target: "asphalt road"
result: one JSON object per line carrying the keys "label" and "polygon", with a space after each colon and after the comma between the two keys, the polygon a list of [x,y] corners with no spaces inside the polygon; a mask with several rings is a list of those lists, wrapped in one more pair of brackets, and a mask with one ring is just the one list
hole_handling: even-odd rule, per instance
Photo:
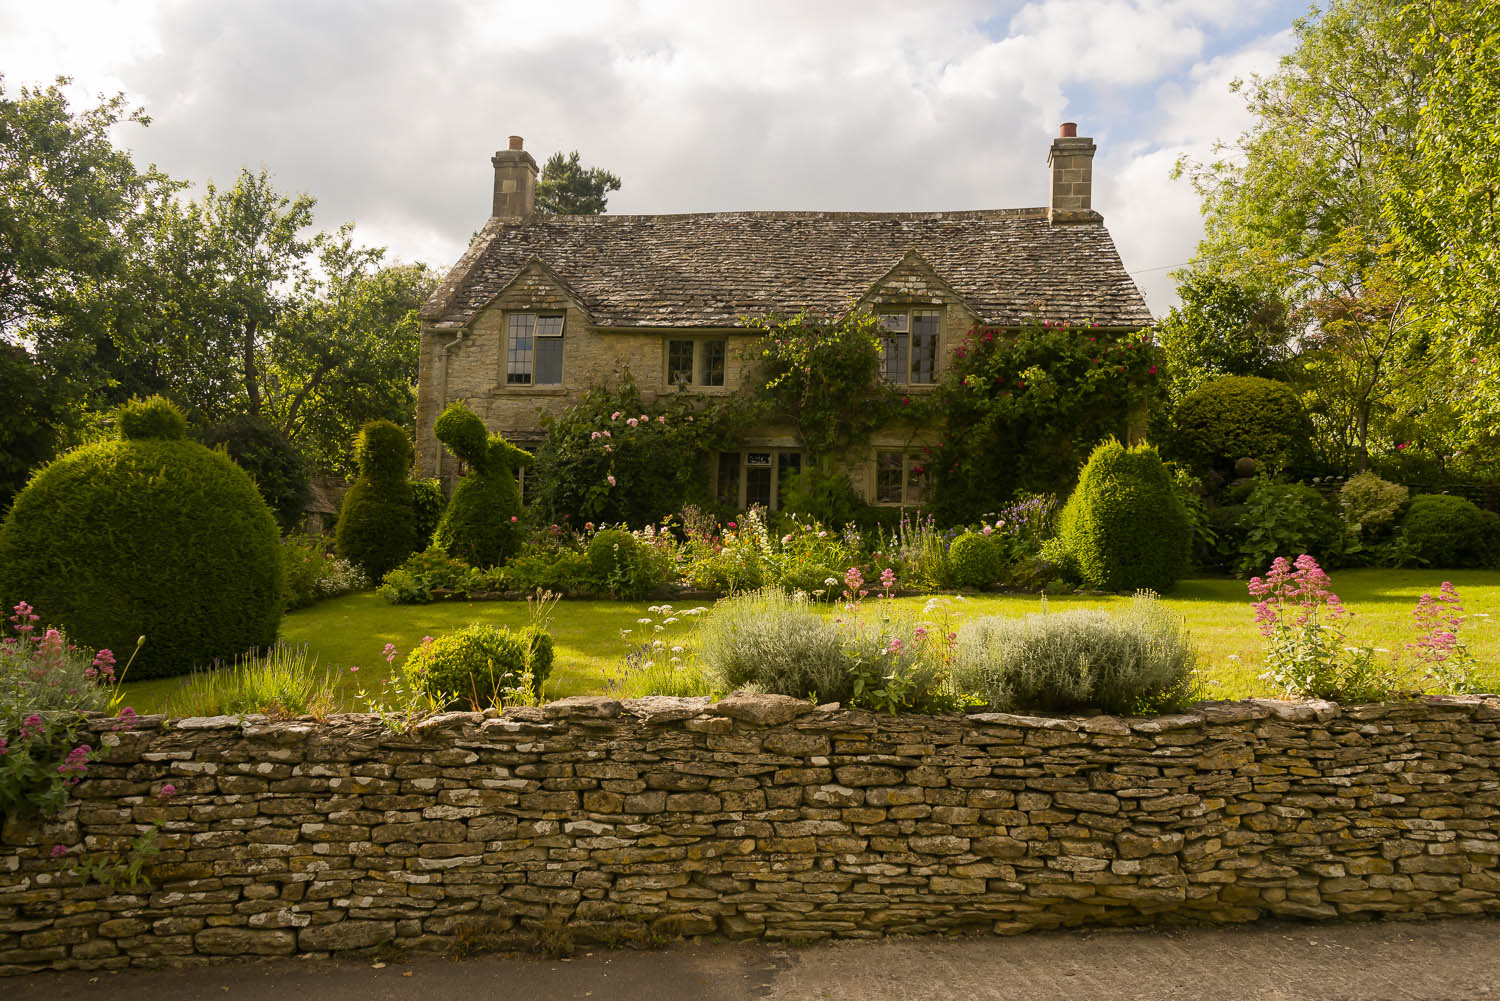
{"label": "asphalt road", "polygon": [[298,999],[322,1001],[554,1001],[589,998],[612,1001],[790,999],[940,1001],[975,999],[1141,1001],[1196,999],[1264,1001],[1325,1001],[1500,998],[1500,918],[1407,923],[1317,924],[1264,923],[1238,927],[1171,930],[1091,930],[1031,934],[1015,938],[913,939],[825,944],[799,949],[760,944],[683,945],[658,951],[580,951],[568,961],[497,955],[461,961],[430,957],[403,962],[295,960],[159,971],[37,974],[0,981],[4,1001],[283,1001]]}

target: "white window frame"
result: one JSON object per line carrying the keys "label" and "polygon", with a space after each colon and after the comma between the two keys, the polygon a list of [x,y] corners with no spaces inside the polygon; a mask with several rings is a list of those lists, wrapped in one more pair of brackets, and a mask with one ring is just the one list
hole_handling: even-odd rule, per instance
{"label": "white window frame", "polygon": [[[506,325],[504,371],[504,384],[506,388],[559,387],[563,385],[562,358],[563,347],[562,342],[566,325],[566,313],[554,311],[515,311],[506,313]],[[544,383],[536,381],[536,364],[537,342],[542,339],[560,342],[555,350],[559,353],[557,381]],[[529,335],[530,348],[523,352],[517,346],[518,338]],[[527,326],[525,330],[518,329],[523,325]]]}

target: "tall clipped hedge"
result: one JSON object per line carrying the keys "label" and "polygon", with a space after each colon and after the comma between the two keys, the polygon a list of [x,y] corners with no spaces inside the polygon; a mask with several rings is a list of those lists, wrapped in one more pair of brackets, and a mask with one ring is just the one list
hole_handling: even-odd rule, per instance
{"label": "tall clipped hedge", "polygon": [[490,436],[481,419],[460,402],[447,407],[435,424],[435,434],[453,454],[467,463],[468,471],[458,484],[433,535],[433,541],[451,555],[477,566],[492,566],[504,563],[518,551],[523,535],[518,521],[523,507],[515,469],[532,464],[531,454],[511,444],[498,435]]}
{"label": "tall clipped hedge", "polygon": [[335,533],[336,548],[339,555],[361,566],[372,580],[377,581],[388,571],[400,565],[418,546],[417,516],[407,472],[412,456],[411,442],[402,428],[387,420],[377,420],[365,424],[356,440],[355,455],[360,474],[344,497]]}
{"label": "tall clipped hedge", "polygon": [[275,642],[283,605],[278,533],[272,514],[249,476],[227,456],[186,439],[184,418],[168,401],[157,397],[124,405],[118,416],[119,439],[85,446],[43,467],[19,496],[0,530],[0,599],[8,607],[23,599],[34,605],[46,621],[65,628],[74,642],[115,651],[122,665],[142,635],[146,640],[128,674],[136,680],[177,674]]}
{"label": "tall clipped hedge", "polygon": [[1143,445],[1128,449],[1113,438],[1095,448],[1081,472],[1079,482],[1060,515],[1060,535],[1075,560],[1084,585],[1117,592],[1147,588],[1163,592],[1175,584],[1189,563],[1192,532],[1188,517],[1174,489],[1171,476],[1154,447]]}
{"label": "tall clipped hedge", "polygon": [[1311,443],[1315,436],[1313,425],[1293,390],[1283,382],[1251,376],[1226,376],[1213,379],[1186,395],[1172,412],[1170,453],[1190,464],[1196,471],[1227,470],[1240,458],[1251,457],[1268,464],[1272,470],[1294,475],[1306,473],[1315,461]]}
{"label": "tall clipped hedge", "polygon": [[1407,544],[1415,555],[1428,566],[1436,568],[1462,568],[1492,566],[1500,554],[1500,527],[1494,514],[1484,511],[1465,498],[1439,494],[1422,494],[1413,498],[1402,522],[1402,530]]}

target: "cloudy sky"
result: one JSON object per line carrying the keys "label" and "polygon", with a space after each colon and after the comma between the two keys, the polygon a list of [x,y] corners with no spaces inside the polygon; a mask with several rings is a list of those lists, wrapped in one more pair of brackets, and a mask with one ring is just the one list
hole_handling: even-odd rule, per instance
{"label": "cloudy sky", "polygon": [[1216,138],[1232,139],[1248,124],[1241,99],[1228,91],[1231,79],[1274,69],[1306,0],[1035,0],[1027,3],[956,0],[761,0],[757,2],[481,2],[477,0],[52,0],[0,0],[0,66],[7,92],[69,74],[75,101],[122,91],[151,114],[153,125],[122,130],[118,142],[182,180],[231,183],[241,166],[270,168],[280,189],[315,195],[322,228],[354,219],[363,240],[445,271],[488,214],[492,152],[518,133],[540,163],[550,151],[574,149],[624,178],[611,212],[652,213],[752,209],[931,210],[1045,205],[1047,145],[1063,120],[1097,141],[1094,197],[1131,271],[1159,316],[1174,302],[1170,269],[1188,260],[1201,232],[1196,197],[1169,173],[1179,155],[1204,156]]}

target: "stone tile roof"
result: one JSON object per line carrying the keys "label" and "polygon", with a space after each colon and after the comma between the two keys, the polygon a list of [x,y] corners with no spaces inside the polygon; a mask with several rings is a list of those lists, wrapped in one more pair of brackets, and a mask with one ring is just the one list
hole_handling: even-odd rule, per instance
{"label": "stone tile roof", "polygon": [[1091,320],[1103,326],[1138,327],[1152,323],[1150,311],[1124,267],[1100,216],[1091,212],[1086,221],[1051,225],[1046,208],[923,213],[743,212],[668,215],[534,216],[524,220],[491,218],[421,311],[422,319],[447,327],[467,323],[534,260],[540,260],[580,300],[598,326],[726,327],[746,315],[806,310],[838,314],[863,295],[913,248],[986,324],[1017,325],[1030,319]]}

